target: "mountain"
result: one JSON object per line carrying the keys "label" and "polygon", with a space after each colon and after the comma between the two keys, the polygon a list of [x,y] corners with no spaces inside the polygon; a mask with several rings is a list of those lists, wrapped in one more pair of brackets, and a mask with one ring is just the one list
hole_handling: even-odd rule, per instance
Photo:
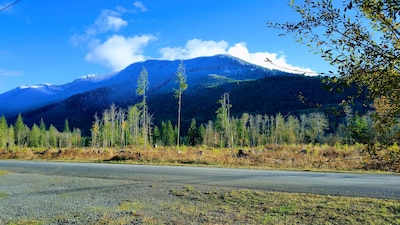
{"label": "mountain", "polygon": [[[14,121],[20,112],[28,125],[38,124],[42,117],[47,124],[52,124],[61,130],[67,117],[71,127],[78,127],[88,134],[95,112],[99,115],[113,103],[118,107],[125,108],[138,102],[142,99],[136,95],[137,80],[143,67],[147,69],[149,82],[148,98],[149,112],[153,113],[155,125],[167,120],[176,121],[177,103],[172,90],[177,87],[176,78],[176,71],[181,61],[149,60],[144,62],[134,63],[119,72],[102,76],[88,76],[64,85],[41,85],[26,87],[20,87],[0,95],[0,114],[6,115],[7,121]],[[322,89],[322,78],[292,74],[264,68],[227,55],[217,55],[210,57],[201,57],[184,61],[186,72],[188,88],[184,93],[182,108],[182,123],[183,127],[187,126],[193,117],[200,123],[204,123],[215,118],[215,111],[219,106],[217,102],[225,91],[230,93],[232,106],[232,115],[239,116],[244,112],[275,115],[278,111],[284,114],[298,114],[317,110],[312,104],[317,103],[327,108],[340,102],[347,93],[337,95]],[[299,93],[308,98],[306,103],[299,100]]]}
{"label": "mountain", "polygon": [[[168,92],[175,86],[175,76],[180,60],[171,61],[163,60],[149,60],[147,61],[132,64],[121,71],[103,76],[87,76],[76,80],[70,83],[62,85],[56,85],[44,84],[32,86],[22,86],[0,95],[0,115],[4,115],[8,117],[13,116],[19,113],[23,113],[65,100],[74,95],[95,90],[99,88],[116,89],[115,96],[108,96],[109,98],[124,97],[126,92],[130,93],[136,90],[136,81],[143,67],[147,69],[149,74],[150,88],[150,92]],[[282,73],[266,69],[227,55],[217,55],[210,57],[202,57],[183,61],[186,66],[189,86],[194,87],[201,83],[204,85],[215,85],[217,81],[221,83],[231,82],[239,80],[253,80]]]}

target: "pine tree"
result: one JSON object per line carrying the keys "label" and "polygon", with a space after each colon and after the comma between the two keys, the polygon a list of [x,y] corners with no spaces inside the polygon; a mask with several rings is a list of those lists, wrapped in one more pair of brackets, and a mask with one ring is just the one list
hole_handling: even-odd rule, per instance
{"label": "pine tree", "polygon": [[194,119],[192,119],[190,126],[187,133],[187,141],[188,145],[193,146],[197,145],[198,143],[199,136],[197,128],[196,120]]}
{"label": "pine tree", "polygon": [[28,146],[36,148],[40,146],[40,128],[35,124],[34,123],[29,134],[29,139]]}
{"label": "pine tree", "polygon": [[68,119],[65,119],[63,132],[69,133],[70,132],[71,132],[69,125],[69,123]]}
{"label": "pine tree", "polygon": [[205,126],[202,124],[201,124],[198,129],[198,139],[197,143],[199,144],[203,144],[204,142],[205,130]]}
{"label": "pine tree", "polygon": [[17,118],[14,126],[15,138],[15,142],[18,148],[18,149],[24,145],[25,133],[25,125],[22,117],[20,113]]}
{"label": "pine tree", "polygon": [[165,136],[166,141],[165,145],[167,146],[171,146],[175,144],[176,143],[175,140],[175,134],[173,126],[171,122],[171,121],[168,120],[166,124],[166,129],[165,133],[166,137]]}
{"label": "pine tree", "polygon": [[161,132],[158,126],[154,126],[153,139],[153,145],[158,145],[158,144],[161,140]]}

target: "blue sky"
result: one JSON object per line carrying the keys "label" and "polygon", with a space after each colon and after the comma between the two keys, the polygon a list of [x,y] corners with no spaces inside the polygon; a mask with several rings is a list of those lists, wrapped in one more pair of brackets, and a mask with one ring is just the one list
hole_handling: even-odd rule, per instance
{"label": "blue sky", "polygon": [[[89,1],[85,0],[59,0],[55,1],[33,0],[20,0],[19,2],[0,13],[0,94],[22,85],[34,85],[43,83],[62,84],[89,74],[103,75],[123,68],[132,63],[149,59],[184,59],[217,54],[230,54],[268,68],[274,68],[263,60],[267,57],[283,67],[297,70],[325,72],[330,68],[328,62],[323,61],[320,57],[309,52],[308,47],[298,44],[292,36],[279,37],[280,31],[266,27],[267,21],[295,21],[297,16],[288,5],[289,0],[270,1],[264,0],[179,0],[167,1],[145,0],[140,1],[116,0]],[[14,0],[0,0],[0,9],[9,4]]]}

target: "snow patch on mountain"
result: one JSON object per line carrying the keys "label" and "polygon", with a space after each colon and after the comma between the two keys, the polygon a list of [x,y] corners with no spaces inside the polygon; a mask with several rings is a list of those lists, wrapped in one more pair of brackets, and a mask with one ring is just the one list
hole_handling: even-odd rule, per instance
{"label": "snow patch on mountain", "polygon": [[[135,63],[118,72],[102,75],[89,74],[66,84],[60,85],[43,84],[27,86],[21,86],[10,91],[0,94],[0,115],[11,116],[32,110],[54,103],[62,101],[74,95],[105,87],[115,89],[116,96],[121,97],[128,91],[135,91],[137,87],[137,80],[140,73],[143,68],[147,69],[149,77],[150,91],[171,91],[176,85],[175,79],[176,71],[181,60],[176,60],[172,61],[166,60],[146,60],[148,61]],[[268,76],[278,75],[282,72],[267,69],[263,67],[255,65],[229,55],[218,55],[210,57],[201,57],[187,60],[183,60],[186,68],[187,82],[190,88],[202,84],[202,82],[210,82],[209,75],[213,74],[217,74],[224,77],[228,80],[253,80],[262,78]]]}

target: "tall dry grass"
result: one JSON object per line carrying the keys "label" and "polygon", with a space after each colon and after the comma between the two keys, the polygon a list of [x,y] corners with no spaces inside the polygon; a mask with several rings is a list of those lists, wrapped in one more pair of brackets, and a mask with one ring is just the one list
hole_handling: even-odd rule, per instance
{"label": "tall dry grass", "polygon": [[83,161],[100,162],[117,162],[122,163],[176,165],[192,165],[226,167],[238,167],[268,169],[318,170],[335,171],[376,170],[381,170],[395,172],[400,172],[400,167],[399,163],[377,162],[361,156],[362,146],[358,145],[338,145],[334,146],[324,145],[269,145],[256,148],[229,149],[211,148],[205,146],[197,147],[191,147],[183,146],[179,148],[171,147],[147,148],[131,146],[120,148],[106,148],[52,149],[41,150],[35,149],[10,150],[10,151],[0,150],[0,158],[5,159],[51,160]]}

